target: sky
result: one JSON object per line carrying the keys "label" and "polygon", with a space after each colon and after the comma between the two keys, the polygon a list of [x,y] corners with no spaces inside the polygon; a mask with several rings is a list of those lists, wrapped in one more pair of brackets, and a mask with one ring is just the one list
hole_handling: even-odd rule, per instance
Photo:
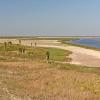
{"label": "sky", "polygon": [[96,35],[100,36],[100,0],[0,0],[0,34],[1,36],[20,35],[30,35],[51,36],[77,36]]}

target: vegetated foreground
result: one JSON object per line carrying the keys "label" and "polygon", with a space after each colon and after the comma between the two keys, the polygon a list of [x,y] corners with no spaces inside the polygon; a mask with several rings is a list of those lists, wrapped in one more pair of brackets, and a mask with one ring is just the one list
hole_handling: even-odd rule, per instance
{"label": "vegetated foreground", "polygon": [[[89,68],[67,64],[61,64],[53,62],[54,61],[69,61],[70,58],[66,57],[72,52],[63,50],[52,48],[37,48],[27,47],[19,45],[12,45],[6,46],[6,50],[3,49],[5,48],[3,44],[1,44],[0,49],[0,58],[1,56],[0,63],[0,100],[100,100],[100,69],[93,68]],[[46,51],[49,51],[51,55],[50,60],[51,58],[51,63],[46,63],[45,56]],[[19,48],[25,48],[25,52],[22,53]]]}
{"label": "vegetated foreground", "polygon": [[41,62],[34,62],[31,61],[27,62],[4,62],[6,63],[0,62],[0,100],[100,100],[100,76],[95,74],[89,73],[84,73],[72,70],[67,70],[61,69],[59,68],[59,64],[56,64],[56,66],[50,65],[52,64],[48,64]]}

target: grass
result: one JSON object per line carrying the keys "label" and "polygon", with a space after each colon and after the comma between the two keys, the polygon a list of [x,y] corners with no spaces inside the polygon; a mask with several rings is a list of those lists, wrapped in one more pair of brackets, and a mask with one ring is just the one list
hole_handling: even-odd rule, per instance
{"label": "grass", "polygon": [[[63,64],[47,64],[43,62],[29,61],[31,62],[10,62],[0,63],[0,100],[7,100],[11,99],[10,96],[14,97],[17,100],[18,100],[18,98],[22,100],[27,100],[25,99],[31,98],[28,100],[62,100],[66,99],[71,100],[99,100],[100,98],[100,75],[92,74],[94,73],[89,73],[78,71],[71,69],[69,70],[68,68],[67,70],[64,68],[63,67]],[[5,89],[7,89],[8,90],[10,94],[7,93]],[[66,65],[67,68],[69,66],[70,69],[70,65]],[[61,66],[63,69],[63,70],[61,70]],[[73,67],[75,67],[74,64]],[[57,67],[59,66],[60,68]]]}
{"label": "grass", "polygon": [[97,69],[95,66],[93,67],[79,66],[81,65],[68,64],[55,63],[51,63],[54,64],[51,66],[56,66],[56,68],[64,70],[71,70],[84,73],[91,73],[95,74],[100,75],[100,68],[98,67]]}
{"label": "grass", "polygon": [[[50,48],[34,47],[26,46],[13,44],[9,45],[7,45],[6,50],[6,55],[4,49],[4,44],[0,44],[0,61],[17,61],[32,60],[45,61],[46,59],[46,52],[49,51],[50,53],[50,60],[52,61],[52,65],[53,63],[55,67],[56,65],[55,61],[66,62],[66,61],[70,61],[72,59],[68,57],[70,53],[71,54],[73,52],[65,50],[54,48]],[[100,74],[100,68],[87,67],[83,66],[74,65],[68,64],[63,64],[59,63],[61,64],[57,64],[61,66],[60,68],[62,69],[73,70],[82,72],[86,72]],[[26,50],[27,51],[23,54],[19,53],[19,48],[25,48]]]}
{"label": "grass", "polygon": [[[3,44],[0,44],[0,92],[0,100],[100,100],[100,68],[87,67],[69,64],[65,64],[53,62],[49,63],[43,62],[46,58],[46,52],[49,51],[50,53],[50,60],[63,62],[68,60],[68,55],[72,53],[70,51],[53,48],[45,48],[37,47],[35,48],[26,46],[11,44],[13,45],[8,45],[6,49],[6,53],[5,53]],[[20,48],[25,48],[26,50],[27,51],[23,54],[18,52],[19,47]]]}
{"label": "grass", "polygon": [[[49,51],[50,53],[50,60],[55,61],[66,61],[70,59],[67,57],[70,53],[71,55],[71,52],[66,50],[64,50],[53,48],[46,48],[38,47],[34,48],[36,47],[31,47],[19,45],[11,44],[13,45],[7,45],[6,47],[6,51],[4,50],[4,46],[2,43],[0,46],[0,56],[1,54],[0,59],[2,60],[6,60],[4,59],[8,60],[7,59],[11,60],[9,59],[13,60],[10,58],[14,58],[16,60],[19,58],[24,58],[32,60],[37,59],[41,60],[45,60],[46,58],[46,52]],[[24,54],[20,53],[19,52],[19,48],[25,48],[25,53]]]}
{"label": "grass", "polygon": [[[42,61],[46,61],[46,52],[49,51],[50,53],[50,61],[52,61],[52,63],[51,63],[53,66],[60,65],[60,67],[58,66],[60,69],[73,70],[81,72],[92,73],[100,74],[100,68],[95,68],[95,65],[94,68],[92,67],[88,67],[76,65],[68,64],[61,64],[61,62],[66,62],[70,61],[72,59],[68,57],[72,52],[70,51],[60,49],[54,48],[50,48],[34,47],[26,46],[13,44],[11,45],[7,45],[6,50],[6,55],[4,49],[4,44],[0,44],[0,61],[25,61],[25,59],[28,60],[37,61],[35,60]],[[25,48],[26,50],[26,52],[24,54],[20,53],[19,54],[19,50],[18,52],[19,48]],[[60,61],[60,64],[59,62],[58,64],[54,62],[56,61]]]}
{"label": "grass", "polygon": [[67,55],[68,57],[69,55],[69,54],[73,53],[70,51],[64,50],[53,48],[45,48],[45,50],[50,52],[50,59],[54,61],[67,61],[68,59]]}

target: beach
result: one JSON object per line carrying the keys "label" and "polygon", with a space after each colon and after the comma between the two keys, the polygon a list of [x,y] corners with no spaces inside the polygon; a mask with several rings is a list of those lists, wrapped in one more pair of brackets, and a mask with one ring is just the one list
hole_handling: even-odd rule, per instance
{"label": "beach", "polygon": [[[72,61],[68,63],[75,64],[83,66],[94,67],[100,67],[100,51],[93,50],[80,47],[76,46],[70,46],[66,44],[63,44],[57,40],[21,40],[21,43],[22,45],[31,46],[31,42],[32,44],[33,48],[36,42],[36,45],[39,47],[47,47],[58,48],[66,50],[72,51],[72,54],[70,56],[72,60]],[[17,39],[0,39],[0,43],[4,43],[6,41],[12,41],[12,43],[17,44],[19,43],[19,40]]]}

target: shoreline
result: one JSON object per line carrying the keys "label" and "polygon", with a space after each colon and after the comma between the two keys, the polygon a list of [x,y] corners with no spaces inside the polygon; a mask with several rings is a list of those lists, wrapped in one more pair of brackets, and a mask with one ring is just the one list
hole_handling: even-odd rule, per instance
{"label": "shoreline", "polygon": [[66,40],[60,40],[62,41],[58,41],[62,43],[62,44],[66,44],[70,46],[83,47],[81,48],[89,49],[97,51],[100,51],[100,48],[98,48],[90,46],[83,45],[71,43],[70,42],[66,42]]}
{"label": "shoreline", "polygon": [[[37,46],[40,47],[49,47],[62,49],[71,51],[72,53],[69,57],[73,58],[72,59],[72,62],[69,64],[73,64],[80,65],[90,67],[100,67],[100,51],[95,50],[87,48],[77,46],[67,45],[69,44],[64,44],[58,40],[22,40],[21,44],[23,45],[30,46],[31,46],[31,42],[34,46],[35,41],[36,43],[37,41]],[[18,44],[19,40],[17,39],[0,39],[0,43],[4,43],[4,41],[12,41],[12,43],[17,44]]]}

